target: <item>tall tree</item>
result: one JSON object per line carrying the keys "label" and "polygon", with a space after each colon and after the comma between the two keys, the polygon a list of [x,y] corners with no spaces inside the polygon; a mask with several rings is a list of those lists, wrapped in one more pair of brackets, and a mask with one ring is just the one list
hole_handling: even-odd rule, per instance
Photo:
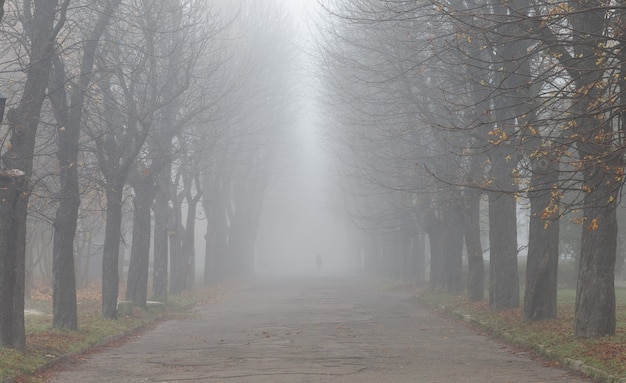
{"label": "tall tree", "polygon": [[70,79],[67,73],[59,51],[55,52],[53,63],[52,87],[50,97],[57,122],[57,133],[60,186],[58,192],[59,204],[53,224],[54,228],[53,261],[53,327],[76,330],[78,325],[77,316],[75,271],[74,266],[74,246],[80,202],[80,193],[78,179],[78,163],[79,141],[82,125],[82,118],[86,96],[94,75],[93,68],[100,39],[108,25],[116,7],[120,4],[121,0],[106,1],[98,11],[99,15],[87,39],[83,42],[82,57],[77,81],[71,86],[67,86]]}
{"label": "tall tree", "polygon": [[153,298],[162,301],[166,299],[168,283],[168,254],[167,249],[168,233],[161,230],[167,226],[169,203],[173,193],[171,182],[172,161],[176,161],[182,150],[178,147],[180,142],[177,138],[194,123],[200,125],[210,112],[211,94],[212,89],[210,81],[220,60],[219,48],[214,37],[218,28],[219,21],[206,6],[198,3],[189,6],[182,2],[174,0],[162,4],[167,11],[160,19],[161,41],[155,48],[160,61],[158,81],[163,84],[163,100],[169,100],[168,104],[154,111],[154,123],[143,150],[128,180],[134,191],[134,199],[139,209],[133,210],[133,243],[129,267],[126,298],[139,306],[145,306],[147,294],[151,227],[150,210],[155,212],[155,226],[153,276]]}
{"label": "tall tree", "polygon": [[102,75],[98,85],[103,95],[102,128],[90,132],[95,142],[95,155],[105,182],[106,206],[106,220],[102,272],[102,314],[104,318],[115,319],[117,315],[117,301],[119,293],[119,250],[121,234],[123,193],[127,178],[141,151],[154,119],[154,112],[168,103],[161,98],[161,85],[158,81],[158,62],[155,47],[159,38],[158,20],[164,10],[161,4],[138,4],[134,11],[137,18],[125,20],[125,25],[114,31],[110,31],[110,42],[123,42],[122,34],[127,33],[135,27],[133,36],[140,36],[138,40],[130,40],[125,44],[108,44],[106,57],[97,60],[98,68]]}
{"label": "tall tree", "polygon": [[53,57],[55,37],[63,25],[66,11],[70,1],[65,0],[58,11],[58,0],[36,0],[25,4],[24,13],[26,17],[24,27],[30,37],[29,64],[26,74],[26,81],[23,94],[17,107],[8,113],[9,127],[9,144],[6,151],[1,155],[4,169],[1,176],[3,197],[0,201],[0,301],[0,346],[24,349],[25,345],[24,310],[24,290],[26,222],[29,198],[32,185],[29,178],[32,174],[35,140]]}

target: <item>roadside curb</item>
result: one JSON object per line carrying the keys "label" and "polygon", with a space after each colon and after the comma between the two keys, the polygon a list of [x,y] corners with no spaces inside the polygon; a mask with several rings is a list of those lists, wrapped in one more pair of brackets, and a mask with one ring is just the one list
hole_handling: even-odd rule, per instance
{"label": "roadside curb", "polygon": [[[104,347],[108,345],[123,339],[139,332],[157,323],[161,319],[157,319],[154,323],[143,324],[127,330],[125,332],[107,337],[97,342],[82,349],[60,355],[52,360],[45,363],[38,367],[32,372],[25,375],[31,375],[39,373],[48,369],[73,357],[83,354],[100,347]],[[0,381],[0,383],[15,383],[17,377],[7,377]]]}
{"label": "roadside curb", "polygon": [[[0,380],[0,383],[15,383],[18,377],[32,375],[42,372],[53,367],[58,364],[62,363],[73,357],[84,354],[101,347],[105,347],[121,340],[148,329],[153,326],[157,325],[161,322],[168,320],[165,312],[161,312],[163,313],[153,321],[148,323],[141,324],[118,334],[109,336],[102,339],[95,343],[78,350],[63,354],[39,366],[33,371],[27,374],[21,375],[17,377],[7,377]],[[186,311],[191,312],[195,306],[199,305],[199,302],[193,302],[180,306],[180,310],[184,312]],[[154,310],[150,308],[146,308],[149,310]]]}
{"label": "roadside curb", "polygon": [[548,359],[559,363],[566,368],[580,373],[592,379],[597,383],[626,383],[626,377],[621,377],[610,374],[600,369],[585,364],[583,361],[559,356],[548,348],[540,344],[530,345],[519,340],[506,332],[498,331],[470,315],[455,310],[443,305],[434,305],[426,301],[418,294],[418,301],[432,308],[438,309],[444,314],[453,317],[480,329],[495,337],[515,346],[521,347],[534,352]]}

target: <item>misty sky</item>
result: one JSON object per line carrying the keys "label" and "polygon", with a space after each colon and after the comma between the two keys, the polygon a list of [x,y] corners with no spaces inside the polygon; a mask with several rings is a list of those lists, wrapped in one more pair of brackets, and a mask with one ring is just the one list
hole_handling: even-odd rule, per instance
{"label": "misty sky", "polygon": [[[341,272],[349,268],[346,240],[345,225],[329,207],[329,193],[333,185],[320,135],[314,100],[304,96],[295,129],[293,150],[289,151],[282,167],[284,172],[268,192],[267,200],[264,207],[258,244],[259,271],[275,273],[287,272],[296,273],[316,272],[315,257],[319,252],[324,260],[322,268],[324,272]],[[316,1],[306,0],[282,0],[294,14],[294,20],[298,25],[301,39],[306,39],[309,28],[308,24],[315,13]],[[302,83],[311,84],[310,71],[302,71]],[[303,48],[301,58],[305,63],[308,59],[305,50],[306,40],[297,43]],[[306,89],[305,94],[314,93]]]}

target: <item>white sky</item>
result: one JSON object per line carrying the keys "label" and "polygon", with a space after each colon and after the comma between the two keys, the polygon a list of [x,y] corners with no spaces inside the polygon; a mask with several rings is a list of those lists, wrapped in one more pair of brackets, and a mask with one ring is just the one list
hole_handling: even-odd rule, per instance
{"label": "white sky", "polygon": [[[316,272],[315,259],[317,253],[321,254],[323,259],[322,273],[344,272],[351,267],[347,247],[345,226],[328,207],[330,180],[321,139],[317,135],[315,100],[305,98],[296,127],[299,144],[289,159],[289,170],[271,190],[265,203],[258,246],[259,264],[259,271],[266,273],[281,273],[286,272],[298,274]],[[318,5],[316,0],[280,0],[292,11],[300,32],[298,46],[302,51],[301,59],[306,63],[312,61],[305,55],[312,50],[307,48],[307,40]],[[310,70],[302,70],[300,84],[313,84]],[[315,93],[304,85],[303,94]]]}

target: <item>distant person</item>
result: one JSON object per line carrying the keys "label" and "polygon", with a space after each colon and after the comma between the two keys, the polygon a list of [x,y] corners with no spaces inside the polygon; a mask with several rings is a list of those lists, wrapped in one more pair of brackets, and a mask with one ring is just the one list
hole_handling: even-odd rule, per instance
{"label": "distant person", "polygon": [[322,262],[322,258],[320,254],[317,254],[316,258],[316,262],[318,273],[322,272],[321,271]]}

